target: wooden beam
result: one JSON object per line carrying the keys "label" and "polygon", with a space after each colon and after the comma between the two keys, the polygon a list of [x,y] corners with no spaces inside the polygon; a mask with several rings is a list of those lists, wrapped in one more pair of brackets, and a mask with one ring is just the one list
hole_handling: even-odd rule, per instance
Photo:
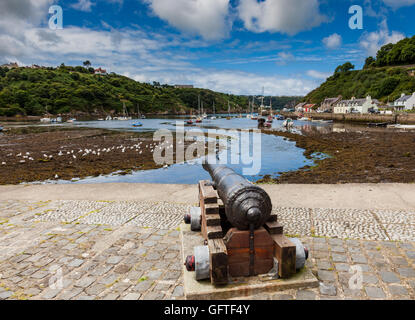
{"label": "wooden beam", "polygon": [[217,239],[223,239],[224,235],[221,226],[207,226],[206,229],[206,236],[208,236],[204,239],[210,239],[208,240]]}
{"label": "wooden beam", "polygon": [[222,239],[214,239],[208,241],[209,250],[210,254],[210,269],[211,283],[215,285],[222,285],[228,283],[228,261],[227,250],[225,245]]}
{"label": "wooden beam", "polygon": [[267,222],[264,226],[265,229],[272,235],[279,235],[283,234],[283,227],[280,223],[276,222]]}
{"label": "wooden beam", "polygon": [[296,273],[296,246],[287,238],[283,235],[271,235],[274,242],[274,255],[277,259],[279,263],[279,276],[282,278],[288,278]]}
{"label": "wooden beam", "polygon": [[204,180],[199,182],[199,186],[200,198],[204,200],[204,204],[216,204],[218,200],[218,194],[216,190],[210,185],[208,185],[212,182]]}
{"label": "wooden beam", "polygon": [[214,226],[221,226],[221,219],[219,215],[220,214],[215,214],[217,215],[206,215],[206,223],[207,227]]}
{"label": "wooden beam", "polygon": [[205,211],[207,215],[218,215],[219,213],[219,208],[218,204],[209,204],[205,203]]}

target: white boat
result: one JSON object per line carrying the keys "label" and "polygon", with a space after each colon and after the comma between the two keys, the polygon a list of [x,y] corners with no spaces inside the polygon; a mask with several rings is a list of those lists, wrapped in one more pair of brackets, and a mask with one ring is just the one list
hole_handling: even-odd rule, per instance
{"label": "white boat", "polygon": [[209,118],[212,120],[216,120],[217,119],[216,114],[215,106],[215,102],[213,100],[213,113],[214,115]]}
{"label": "white boat", "polygon": [[132,120],[132,117],[128,116],[128,112],[124,101],[123,104],[123,115],[122,117],[118,117],[118,120],[121,121],[125,121]]}
{"label": "white boat", "polygon": [[306,117],[301,117],[303,118],[299,118],[298,121],[311,121],[311,119]]}
{"label": "white boat", "polygon": [[105,120],[107,121],[111,121],[112,119],[112,117],[108,115]]}
{"label": "white boat", "polygon": [[73,123],[77,120],[73,118],[71,119],[70,119],[66,122],[69,123]]}
{"label": "white boat", "polygon": [[292,128],[294,125],[294,123],[292,119],[290,118],[286,119],[283,123],[283,127],[288,128]]}
{"label": "white boat", "polygon": [[389,125],[388,128],[404,129],[415,129],[415,125],[405,125],[397,124],[395,125]]}
{"label": "white boat", "polygon": [[40,122],[43,123],[50,123],[51,121],[51,119],[49,118],[44,118],[40,119]]}

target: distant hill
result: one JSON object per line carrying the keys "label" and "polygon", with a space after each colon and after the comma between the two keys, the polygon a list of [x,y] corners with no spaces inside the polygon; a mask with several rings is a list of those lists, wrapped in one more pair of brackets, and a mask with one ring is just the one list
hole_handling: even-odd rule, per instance
{"label": "distant hill", "polygon": [[309,93],[303,100],[313,103],[319,104],[327,97],[335,97],[341,94],[346,100],[354,96],[358,98],[364,97],[369,94],[374,98],[381,100],[382,102],[393,101],[400,97],[401,93],[412,94],[415,90],[415,79],[414,75],[415,65],[415,36],[402,40],[396,44],[389,44],[382,47],[378,52],[376,58],[372,57],[367,58],[363,70],[353,70],[354,66],[349,62],[337,68],[332,76],[330,77],[318,88]]}
{"label": "distant hill", "polygon": [[[92,68],[61,66],[57,68],[45,68],[41,69],[21,68],[9,69],[0,67],[0,116],[13,116],[19,114],[23,115],[66,114],[80,112],[91,114],[121,114],[124,102],[130,114],[137,112],[137,108],[139,104],[140,112],[158,114],[178,114],[194,112],[198,109],[198,96],[200,95],[206,112],[212,112],[214,102],[217,112],[227,112],[229,99],[232,112],[242,112],[247,110],[249,97],[224,94],[205,89],[179,89],[166,85],[141,83],[126,77],[115,74],[103,75],[95,75]],[[277,107],[299,98],[293,97],[273,97],[273,105]]]}

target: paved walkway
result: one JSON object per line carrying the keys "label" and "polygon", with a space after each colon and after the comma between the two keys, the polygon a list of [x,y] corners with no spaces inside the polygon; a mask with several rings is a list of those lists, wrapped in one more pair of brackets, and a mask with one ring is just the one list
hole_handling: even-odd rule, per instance
{"label": "paved walkway", "polygon": [[[182,274],[178,228],[184,213],[197,200],[197,187],[191,186],[136,185],[96,185],[92,186],[24,186],[0,187],[0,299],[183,299]],[[289,235],[301,237],[311,250],[311,257],[308,264],[322,282],[320,288],[311,290],[294,290],[251,297],[253,299],[415,299],[415,200],[409,193],[415,194],[415,185],[350,185],[346,186],[264,186],[270,194],[279,217]],[[351,202],[354,194],[364,200]],[[361,275],[362,284],[356,290]],[[320,197],[312,198],[321,192]]]}

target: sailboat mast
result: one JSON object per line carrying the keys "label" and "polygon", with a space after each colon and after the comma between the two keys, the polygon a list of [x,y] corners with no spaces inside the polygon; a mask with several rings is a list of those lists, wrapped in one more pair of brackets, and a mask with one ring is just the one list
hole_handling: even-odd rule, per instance
{"label": "sailboat mast", "polygon": [[198,96],[198,112],[200,116],[200,93]]}

